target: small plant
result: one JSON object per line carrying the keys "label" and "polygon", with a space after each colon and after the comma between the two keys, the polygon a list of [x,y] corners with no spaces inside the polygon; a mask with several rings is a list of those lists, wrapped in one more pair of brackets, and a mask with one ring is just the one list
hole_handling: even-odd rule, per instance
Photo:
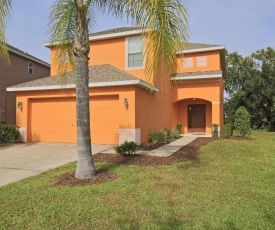
{"label": "small plant", "polygon": [[167,142],[168,134],[167,136],[167,131],[164,130],[164,129],[160,129],[162,130],[150,132],[149,136],[149,140],[154,143],[160,143],[162,144]]}
{"label": "small plant", "polygon": [[18,140],[18,139],[20,135],[19,131],[19,127],[15,125],[0,125],[0,142],[9,143],[13,143]]}
{"label": "small plant", "polygon": [[130,142],[126,141],[124,143],[119,146],[118,145],[115,149],[115,152],[121,154],[136,154],[134,153],[138,150],[138,146],[135,142],[131,141]]}
{"label": "small plant", "polygon": [[221,137],[226,138],[228,138],[233,135],[233,125],[231,123],[228,123],[224,124],[224,129],[221,133]]}
{"label": "small plant", "polygon": [[174,129],[170,129],[169,136],[168,138],[174,140],[174,139],[178,139],[180,135],[179,131]]}
{"label": "small plant", "polygon": [[183,124],[179,123],[177,124],[176,125],[176,129],[179,133],[180,135],[181,133],[181,131],[182,125]]}
{"label": "small plant", "polygon": [[218,127],[220,127],[216,124],[212,124],[212,137],[218,137],[219,136],[219,132]]}
{"label": "small plant", "polygon": [[234,126],[237,131],[239,131],[240,135],[243,136],[249,136],[251,132],[250,115],[245,107],[242,106],[238,108],[235,114]]}

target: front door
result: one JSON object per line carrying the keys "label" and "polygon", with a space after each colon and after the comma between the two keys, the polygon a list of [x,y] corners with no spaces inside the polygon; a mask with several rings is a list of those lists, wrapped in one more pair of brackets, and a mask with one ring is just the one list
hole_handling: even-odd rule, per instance
{"label": "front door", "polygon": [[188,132],[194,133],[198,132],[198,133],[202,132],[205,133],[206,129],[206,108],[205,104],[197,104],[195,105],[188,105]]}

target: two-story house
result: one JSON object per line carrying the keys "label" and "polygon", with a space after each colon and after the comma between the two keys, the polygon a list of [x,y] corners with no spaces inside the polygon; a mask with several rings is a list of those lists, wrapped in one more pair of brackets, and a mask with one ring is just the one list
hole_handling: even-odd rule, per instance
{"label": "two-story house", "polygon": [[8,44],[8,49],[10,60],[10,65],[4,64],[0,59],[0,124],[16,124],[16,99],[15,92],[7,92],[6,87],[21,83],[26,82],[44,77],[49,76],[50,72],[50,65],[47,63],[29,54],[9,45]]}
{"label": "two-story house", "polygon": [[[144,70],[146,59],[143,54],[143,40],[140,29],[133,27],[126,27],[91,34],[90,39],[89,84],[92,143],[115,144],[121,143],[125,140],[130,140],[140,143],[148,141],[148,136],[150,131],[163,128],[175,128],[177,123],[183,124],[182,133],[202,133],[211,134],[211,124],[218,124],[222,129],[223,123],[223,80],[225,73],[225,50],[223,46],[202,44],[188,44],[188,50],[176,50],[178,57],[178,72],[168,76],[160,73],[154,85],[146,80]],[[49,44],[45,44],[51,51],[51,76],[41,79],[21,84],[8,88],[9,91],[16,92],[17,104],[23,104],[21,108],[17,109],[17,125],[26,131],[26,141],[67,142],[76,142],[75,80],[73,74],[67,77],[65,85],[62,76],[58,76],[57,67],[54,61],[56,50]],[[169,87],[163,87],[160,78],[167,79]]]}

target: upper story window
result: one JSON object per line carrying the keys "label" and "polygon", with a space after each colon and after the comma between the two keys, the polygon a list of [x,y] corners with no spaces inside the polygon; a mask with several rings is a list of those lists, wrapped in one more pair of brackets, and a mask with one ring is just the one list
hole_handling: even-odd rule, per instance
{"label": "upper story window", "polygon": [[192,68],[193,66],[193,58],[183,58],[183,67],[186,68]]}
{"label": "upper story window", "polygon": [[127,48],[126,53],[127,51],[127,55],[126,59],[127,63],[126,67],[130,69],[134,68],[132,69],[144,68],[144,64],[143,45],[143,41],[144,41],[142,37],[134,37],[130,38],[127,38],[126,42]]}
{"label": "upper story window", "polygon": [[29,74],[33,74],[34,72],[34,64],[32,62],[28,62],[28,72]]}
{"label": "upper story window", "polygon": [[205,56],[200,56],[202,57],[197,57],[197,67],[203,67],[207,66],[207,57]]}

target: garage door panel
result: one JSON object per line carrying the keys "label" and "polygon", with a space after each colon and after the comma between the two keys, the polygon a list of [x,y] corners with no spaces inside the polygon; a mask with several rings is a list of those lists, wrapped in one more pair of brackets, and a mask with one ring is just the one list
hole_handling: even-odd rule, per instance
{"label": "garage door panel", "polygon": [[[30,124],[31,132],[31,140],[34,141],[59,142],[69,142],[76,143],[76,113],[75,98],[47,98],[45,99],[33,99],[32,102],[31,120]],[[118,103],[119,95],[112,95],[110,96],[106,96],[90,97],[90,111],[91,121],[92,143],[103,144],[118,144],[119,116]]]}

